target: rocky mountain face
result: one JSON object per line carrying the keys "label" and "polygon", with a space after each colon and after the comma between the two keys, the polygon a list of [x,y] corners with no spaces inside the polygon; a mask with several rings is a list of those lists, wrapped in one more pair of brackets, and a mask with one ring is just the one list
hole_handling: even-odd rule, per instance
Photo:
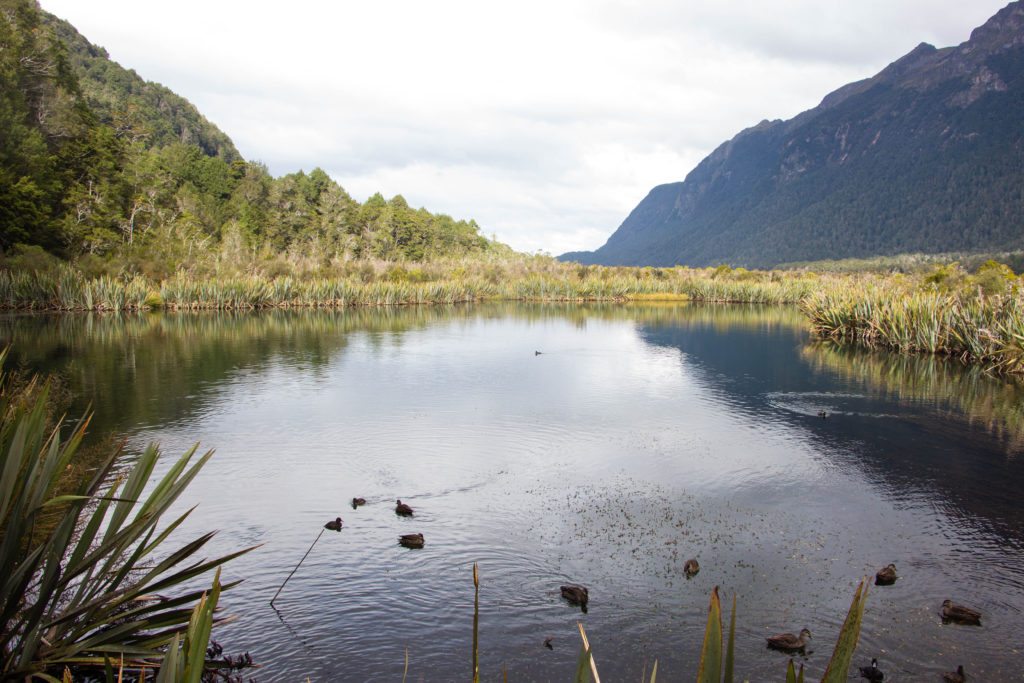
{"label": "rocky mountain face", "polygon": [[959,46],[939,49],[924,43],[871,78],[843,86],[825,97],[820,105],[787,121],[763,121],[721,145],[680,182],[655,187],[598,251],[562,254],[562,260],[611,265],[736,265],[766,267],[786,262],[906,253],[1019,249],[1024,245],[1024,0],[1018,0],[1001,10]]}

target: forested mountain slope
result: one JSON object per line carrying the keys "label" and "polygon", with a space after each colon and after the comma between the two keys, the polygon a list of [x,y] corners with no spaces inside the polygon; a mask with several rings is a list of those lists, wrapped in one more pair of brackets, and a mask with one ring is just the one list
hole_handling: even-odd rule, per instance
{"label": "forested mountain slope", "polygon": [[358,203],[320,168],[273,178],[262,164],[244,161],[227,135],[206,119],[187,100],[109,60],[106,51],[89,43],[69,24],[42,11],[35,0],[0,0],[0,251],[11,252],[18,245],[37,246],[64,257],[147,253],[162,264],[155,276],[174,269],[183,254],[225,246],[238,253],[301,253],[320,262],[350,258],[413,259],[454,256],[504,247],[483,238],[476,223],[411,207],[400,195],[388,200],[378,194]]}
{"label": "forested mountain slope", "polygon": [[990,251],[1019,248],[1024,242],[1024,3],[1017,1],[1004,8],[958,46],[939,49],[924,43],[871,78],[844,86],[825,97],[819,106],[787,121],[763,121],[718,147],[680,182],[655,187],[598,251],[565,253],[560,259],[611,265],[711,265],[721,263],[763,267],[785,262],[917,252]]}
{"label": "forested mountain slope", "polygon": [[148,147],[163,147],[176,142],[197,145],[207,156],[218,156],[228,161],[239,159],[240,155],[228,136],[204,117],[190,102],[162,85],[145,80],[136,73],[111,60],[106,50],[90,43],[70,23],[44,12],[41,18],[63,44],[85,100],[101,122],[134,139],[144,141]]}

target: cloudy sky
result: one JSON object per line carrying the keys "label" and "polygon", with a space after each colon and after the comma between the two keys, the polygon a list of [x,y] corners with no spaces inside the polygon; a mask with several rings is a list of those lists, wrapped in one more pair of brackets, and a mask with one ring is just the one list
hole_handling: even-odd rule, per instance
{"label": "cloudy sky", "polygon": [[245,158],[265,162],[274,175],[320,166],[360,201],[378,190],[387,197],[401,193],[412,205],[477,220],[484,231],[522,251],[559,252],[598,248],[654,185],[680,180],[717,145],[762,119],[789,118],[817,104],[826,93],[848,82],[870,76],[923,41],[942,47],[959,43],[1007,2],[1003,0],[729,0],[656,0],[632,2],[605,0],[519,0],[513,4],[474,0],[278,1],[248,0],[40,0],[43,8],[71,22],[91,41],[106,48],[114,60],[186,97],[232,138]]}

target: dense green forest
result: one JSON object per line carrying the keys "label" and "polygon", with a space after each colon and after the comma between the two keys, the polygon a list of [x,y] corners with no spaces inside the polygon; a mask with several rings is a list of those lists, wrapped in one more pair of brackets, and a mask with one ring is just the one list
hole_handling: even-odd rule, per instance
{"label": "dense green forest", "polygon": [[92,45],[69,24],[42,11],[35,0],[0,0],[0,248],[8,257],[20,254],[21,262],[44,262],[44,252],[77,261],[87,270],[100,273],[115,267],[138,271],[155,278],[165,277],[200,253],[247,264],[272,263],[284,253],[323,264],[354,259],[423,260],[440,255],[453,256],[508,249],[483,237],[476,223],[411,208],[402,196],[386,199],[378,193],[360,204],[320,168],[273,178],[263,164],[242,159],[230,139],[184,99],[109,60],[105,51]]}

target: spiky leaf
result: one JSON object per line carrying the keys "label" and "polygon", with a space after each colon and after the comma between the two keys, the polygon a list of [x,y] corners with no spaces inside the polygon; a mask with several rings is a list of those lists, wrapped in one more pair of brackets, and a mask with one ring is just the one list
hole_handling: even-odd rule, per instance
{"label": "spiky leaf", "polygon": [[712,591],[708,612],[708,616],[696,683],[720,683],[722,674],[722,632],[721,609],[717,585]]}
{"label": "spiky leaf", "polygon": [[862,620],[868,592],[868,579],[864,578],[859,584],[852,601],[830,661],[822,679],[822,683],[839,683],[847,680],[849,668],[858,643]]}

